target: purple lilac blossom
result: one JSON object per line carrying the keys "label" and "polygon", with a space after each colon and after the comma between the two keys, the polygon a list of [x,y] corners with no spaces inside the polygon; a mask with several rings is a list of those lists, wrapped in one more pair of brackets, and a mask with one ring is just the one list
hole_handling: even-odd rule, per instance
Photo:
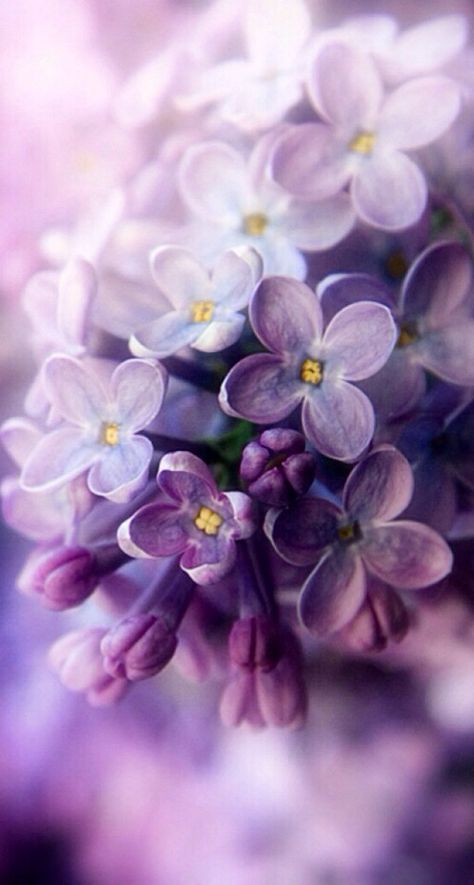
{"label": "purple lilac blossom", "polygon": [[302,423],[305,434],[318,451],[331,457],[349,461],[356,459],[370,443],[374,428],[374,413],[369,399],[350,382],[362,380],[377,372],[387,360],[396,341],[396,329],[389,310],[383,305],[367,302],[351,305],[338,312],[323,332],[323,316],[317,297],[306,285],[286,277],[274,277],[263,281],[251,300],[250,315],[253,328],[259,339],[272,353],[248,356],[232,368],[223,383],[220,394],[220,404],[228,414],[240,416],[258,423],[272,423],[284,419],[302,402]]}
{"label": "purple lilac blossom", "polygon": [[47,360],[43,370],[44,382],[51,404],[66,423],[42,438],[24,463],[20,481],[24,490],[41,491],[55,488],[88,470],[88,486],[91,492],[119,502],[127,500],[144,487],[153,450],[152,442],[135,433],[149,424],[161,408],[166,388],[166,377],[160,365],[140,360],[128,360],[115,368],[106,386],[99,375],[75,358],[61,355],[54,355]]}
{"label": "purple lilac blossom", "polygon": [[367,590],[367,572],[397,589],[410,590],[422,588],[438,582],[449,573],[452,565],[452,552],[442,537],[424,524],[406,520],[395,520],[408,506],[413,490],[413,476],[408,462],[394,447],[384,446],[375,449],[353,469],[346,482],[342,496],[342,508],[323,498],[303,498],[286,510],[269,510],[265,523],[265,531],[280,555],[296,564],[306,565],[316,561],[316,566],[302,588],[299,603],[299,614],[304,625],[315,634],[330,633],[341,629],[352,619],[364,601]]}
{"label": "purple lilac blossom", "polygon": [[224,577],[233,567],[236,556],[236,540],[249,537],[254,531],[252,501],[242,492],[220,492],[209,469],[200,459],[188,452],[177,452],[164,455],[160,462],[157,479],[162,494],[156,502],[145,506],[119,527],[118,543],[129,556],[167,557],[181,553],[180,566],[198,584],[212,584]]}
{"label": "purple lilac blossom", "polygon": [[314,479],[316,470],[316,461],[312,452],[305,452],[305,437],[296,431],[285,428],[274,428],[265,431],[255,440],[250,442],[243,450],[240,465],[240,477],[246,484],[248,494],[270,506],[283,507],[290,503],[296,496],[306,493]]}
{"label": "purple lilac blossom", "polygon": [[454,80],[438,75],[415,78],[404,83],[386,96],[382,80],[372,59],[357,48],[346,43],[335,41],[322,46],[316,55],[310,73],[308,85],[310,99],[315,109],[325,122],[304,124],[285,133],[274,151],[273,168],[276,181],[297,197],[309,199],[325,199],[339,192],[349,183],[352,202],[357,215],[368,224],[387,230],[403,229],[416,223],[421,216],[427,202],[427,185],[421,169],[403,152],[422,147],[438,139],[450,126],[460,111],[460,89]]}
{"label": "purple lilac blossom", "polygon": [[200,351],[213,352],[222,350],[238,341],[246,319],[240,311],[245,308],[262,274],[262,267],[259,255],[250,249],[239,254],[230,251],[219,257],[211,275],[198,259],[187,250],[171,246],[163,246],[153,252],[151,258],[153,276],[160,290],[168,299],[172,309],[136,331],[128,343],[134,356],[163,358],[189,345]]}

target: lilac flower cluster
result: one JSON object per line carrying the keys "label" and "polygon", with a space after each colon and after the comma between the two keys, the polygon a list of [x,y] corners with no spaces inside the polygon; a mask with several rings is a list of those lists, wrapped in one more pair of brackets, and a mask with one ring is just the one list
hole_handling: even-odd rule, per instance
{"label": "lilac flower cluster", "polygon": [[307,666],[324,643],[335,643],[349,654],[378,652],[410,631],[425,588],[455,593],[459,540],[473,537],[474,298],[472,282],[473,210],[449,190],[457,160],[456,145],[473,110],[472,84],[462,74],[468,22],[454,14],[402,31],[394,19],[380,14],[349,19],[330,29],[317,29],[305,1],[246,0],[241,34],[232,16],[220,22],[217,0],[201,11],[192,51],[176,35],[165,55],[131,75],[113,102],[118,124],[141,139],[145,160],[104,199],[101,209],[43,237],[43,250],[53,264],[30,278],[23,295],[38,372],[24,402],[26,415],[5,421],[0,438],[18,470],[1,484],[4,519],[36,544],[19,577],[19,588],[55,611],[84,605],[84,621],[53,644],[49,661],[65,685],[99,705],[119,700],[134,682],[155,676],[172,661],[195,676],[217,675],[222,684],[221,715],[223,723],[300,727],[307,711]]}

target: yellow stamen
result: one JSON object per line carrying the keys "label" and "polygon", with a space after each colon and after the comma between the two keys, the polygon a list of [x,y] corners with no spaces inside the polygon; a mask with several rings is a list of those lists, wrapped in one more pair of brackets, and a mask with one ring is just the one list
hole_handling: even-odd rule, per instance
{"label": "yellow stamen", "polygon": [[194,323],[208,322],[212,319],[214,310],[214,302],[211,300],[200,300],[192,303],[190,310],[191,310],[191,318]]}
{"label": "yellow stamen", "polygon": [[349,149],[354,152],[364,155],[369,155],[372,151],[376,138],[375,133],[368,131],[361,131],[355,135],[355,137],[349,142]]}
{"label": "yellow stamen", "polygon": [[250,236],[260,237],[264,233],[268,223],[268,219],[265,214],[258,212],[252,213],[245,216],[243,220],[243,225],[244,233]]}
{"label": "yellow stamen", "polygon": [[418,335],[416,330],[412,324],[407,323],[401,326],[398,339],[395,345],[400,348],[406,347],[414,343],[418,340]]}
{"label": "yellow stamen", "polygon": [[307,358],[302,362],[300,369],[300,379],[305,382],[315,385],[319,385],[323,379],[323,363],[319,360]]}
{"label": "yellow stamen", "polygon": [[357,521],[353,523],[342,524],[338,527],[337,532],[340,541],[344,543],[350,543],[359,540],[361,537],[360,527]]}
{"label": "yellow stamen", "polygon": [[222,517],[217,513],[208,507],[206,506],[201,506],[197,515],[194,520],[194,523],[196,527],[207,535],[217,535],[220,527],[222,525],[223,521]]}
{"label": "yellow stamen", "polygon": [[119,442],[119,432],[120,424],[113,422],[104,422],[101,427],[99,441],[104,445],[112,446],[116,446]]}

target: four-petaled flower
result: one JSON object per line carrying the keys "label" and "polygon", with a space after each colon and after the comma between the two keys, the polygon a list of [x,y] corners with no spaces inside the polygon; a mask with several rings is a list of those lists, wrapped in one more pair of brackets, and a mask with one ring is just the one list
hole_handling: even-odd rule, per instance
{"label": "four-petaled flower", "polygon": [[150,424],[160,410],[166,390],[167,376],[159,365],[147,361],[130,359],[117,366],[108,380],[99,372],[75,358],[65,355],[54,355],[45,362],[43,373],[45,388],[56,414],[65,422],[40,440],[24,463],[20,481],[23,488],[31,491],[52,489],[88,471],[87,482],[91,492],[118,502],[127,501],[142,488],[146,481],[153,448],[151,441],[135,433]]}
{"label": "four-petaled flower", "polygon": [[252,325],[259,339],[272,353],[258,354],[246,357],[230,370],[221,388],[220,401],[224,411],[260,423],[275,423],[288,415],[302,401],[302,423],[305,434],[320,452],[328,456],[348,461],[356,459],[370,443],[374,428],[374,415],[372,406],[365,394],[349,382],[362,380],[377,372],[388,359],[396,340],[396,328],[388,307],[365,301],[346,307],[333,318],[323,333],[323,315],[318,299],[308,286],[288,278],[276,277],[263,280],[251,301],[250,314]]}
{"label": "four-petaled flower", "polygon": [[413,476],[408,461],[394,448],[387,445],[375,449],[353,469],[347,480],[343,491],[341,508],[323,498],[310,497],[300,500],[286,510],[269,510],[265,523],[265,531],[279,554],[296,565],[317,564],[304,584],[299,601],[299,613],[302,621],[311,632],[322,634],[338,631],[352,619],[363,603],[367,592],[367,572],[397,589],[412,590],[428,586],[444,578],[451,569],[452,555],[449,547],[440,535],[426,525],[409,520],[395,520],[409,504],[413,489]]}
{"label": "four-petaled flower", "polygon": [[157,479],[162,494],[157,501],[144,506],[120,526],[118,536],[120,546],[130,556],[162,557],[181,554],[180,565],[197,584],[205,585],[215,583],[227,574],[233,566],[236,558],[236,540],[249,537],[254,532],[253,507],[250,497],[240,492],[220,492],[208,467],[194,455],[185,451],[165,454],[160,461]]}

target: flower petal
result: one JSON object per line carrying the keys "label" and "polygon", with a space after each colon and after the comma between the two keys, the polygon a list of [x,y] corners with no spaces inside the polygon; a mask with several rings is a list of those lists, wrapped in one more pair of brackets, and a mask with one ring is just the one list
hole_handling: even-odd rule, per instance
{"label": "flower petal", "polygon": [[415,345],[417,358],[423,367],[448,382],[465,386],[474,385],[474,320],[465,320],[464,323],[448,326],[443,330],[435,331],[426,335]]}
{"label": "flower petal", "polygon": [[244,248],[240,252],[231,250],[219,257],[212,272],[212,284],[213,288],[212,299],[216,304],[225,305],[226,309],[235,311],[246,307],[253,292],[262,275],[263,269],[261,258],[253,248]]}
{"label": "flower petal", "polygon": [[74,258],[68,263],[59,277],[57,311],[57,326],[65,340],[73,344],[84,344],[92,303],[97,291],[97,280],[95,272],[91,264],[81,258]]}
{"label": "flower petal", "polygon": [[377,127],[378,136],[392,148],[403,150],[419,148],[432,142],[444,133],[458,115],[461,105],[461,90],[456,82],[445,77],[435,76],[415,79],[405,83],[389,95],[382,108]]}
{"label": "flower petal", "polygon": [[402,288],[401,306],[405,317],[410,320],[422,317],[429,328],[434,329],[444,327],[454,312],[463,306],[470,291],[473,276],[471,259],[465,248],[459,243],[451,241],[433,244],[422,252],[409,269]]}
{"label": "flower petal", "polygon": [[153,444],[145,437],[136,436],[115,447],[107,447],[101,457],[93,465],[88,478],[88,484],[90,491],[94,494],[106,497],[111,500],[119,503],[128,501],[145,485],[148,475],[148,469],[153,453]]}
{"label": "flower petal", "polygon": [[405,457],[396,448],[386,445],[375,449],[354,467],[345,484],[343,495],[344,506],[351,516],[362,523],[372,520],[388,521],[395,518],[409,505],[413,492],[414,483],[412,469]]}
{"label": "flower petal", "polygon": [[264,345],[269,349],[279,354],[300,354],[306,345],[322,337],[323,318],[321,308],[315,293],[305,284],[287,277],[278,276],[264,279],[253,296],[250,305],[250,319],[255,332]]}
{"label": "flower petal", "polygon": [[27,490],[44,490],[61,485],[86,470],[100,455],[101,448],[99,444],[87,442],[80,430],[74,427],[62,427],[43,437],[39,442],[25,462],[21,476],[21,486]]}
{"label": "flower petal", "polygon": [[441,16],[421,23],[404,31],[393,43],[392,50],[384,52],[378,60],[381,69],[385,78],[392,82],[398,82],[442,67],[463,48],[467,38],[467,20],[465,16],[456,14]]}
{"label": "flower petal", "polygon": [[299,53],[311,33],[311,20],[306,3],[301,0],[292,0],[291,7],[286,0],[251,0],[247,3],[244,21],[244,35],[247,51],[251,59],[264,69],[276,64],[282,69],[299,60]]}
{"label": "flower petal", "polygon": [[222,142],[207,142],[190,147],[185,154],[179,170],[179,182],[182,196],[185,202],[195,214],[207,220],[225,226],[236,226],[240,224],[244,213],[243,209],[248,199],[248,177],[245,162],[238,152]]}
{"label": "flower petal", "polygon": [[118,540],[119,544],[124,551],[130,555],[137,555],[131,551],[129,542],[149,557],[171,556],[183,552],[189,540],[188,534],[183,526],[181,514],[175,505],[160,502],[144,506],[125,523],[119,529]]}
{"label": "flower petal", "polygon": [[345,42],[335,42],[323,46],[316,56],[309,78],[308,88],[310,97],[317,111],[326,119],[354,133],[358,130],[372,129],[382,100],[383,90],[381,79],[373,62],[368,54],[362,52]]}
{"label": "flower petal", "polygon": [[338,194],[333,197],[316,203],[294,199],[290,201],[281,219],[278,223],[278,229],[286,234],[292,243],[301,249],[308,251],[316,251],[330,248],[342,240],[351,230],[356,220],[350,199],[347,194]]}
{"label": "flower petal", "polygon": [[452,565],[452,554],[450,548],[439,534],[429,527],[417,522],[405,520],[387,524],[374,526],[359,549],[368,569],[388,584],[400,589],[417,589],[429,586],[440,580],[450,572]]}
{"label": "flower petal", "polygon": [[228,574],[234,565],[236,558],[236,545],[232,539],[219,534],[215,537],[206,537],[203,543],[198,545],[192,544],[187,547],[180,561],[181,568],[188,574],[195,583],[204,586],[215,583]]}
{"label": "flower petal", "polygon": [[233,367],[224,380],[219,395],[219,402],[225,413],[260,423],[274,423],[289,415],[298,404],[304,394],[302,382],[298,379],[295,369],[284,362],[281,357],[273,354],[257,354],[243,359]]}
{"label": "flower petal", "polygon": [[333,504],[325,499],[308,497],[300,499],[290,506],[282,510],[270,509],[267,513],[264,524],[265,533],[279,554],[287,561],[296,565],[304,566],[313,564],[318,558],[322,550],[337,540],[337,528],[342,515],[341,511]]}
{"label": "flower petal", "polygon": [[323,200],[336,194],[347,184],[351,176],[351,170],[347,160],[347,153],[344,146],[338,142],[329,125],[309,123],[292,127],[283,134],[280,141],[276,144],[273,155],[273,174],[276,182],[291,193],[302,199]]}
{"label": "flower petal", "polygon": [[230,313],[226,316],[219,316],[210,323],[209,323],[192,345],[197,350],[210,353],[218,352],[234,344],[239,338],[242,332],[245,322],[245,318],[243,314],[236,313],[232,314]]}
{"label": "flower petal", "polygon": [[369,224],[382,229],[391,230],[403,229],[412,225],[420,218],[426,205],[427,193],[426,182],[419,168],[404,154],[392,150],[392,152],[379,152],[360,164],[354,174],[351,190],[355,208],[360,217]]}
{"label": "flower petal", "polygon": [[397,336],[397,330],[390,310],[385,306],[369,301],[360,301],[342,309],[330,322],[325,332],[323,340],[325,349],[328,348],[328,358],[335,362],[342,377],[347,380],[358,381],[373,375],[386,363],[395,344]]}
{"label": "flower petal", "polygon": [[311,394],[304,398],[302,410],[302,423],[305,434],[319,452],[330,457],[346,461],[355,460],[369,444],[373,435],[375,422],[373,408],[365,394],[353,385],[342,380],[337,383],[325,382]]}
{"label": "flower petal", "polygon": [[9,418],[0,427],[0,440],[3,446],[10,456],[19,467],[23,465],[29,455],[38,443],[42,437],[42,433],[34,423],[24,418]]}
{"label": "flower petal", "polygon": [[167,376],[160,365],[137,359],[131,359],[123,362],[114,370],[111,380],[111,392],[116,403],[120,423],[124,425],[128,433],[132,433],[145,427],[150,423],[160,410],[166,390]]}
{"label": "flower petal", "polygon": [[350,551],[334,551],[330,550],[318,564],[303,586],[298,606],[301,622],[314,634],[322,636],[339,630],[348,623],[358,610],[364,599],[366,591],[366,575],[360,557]]}
{"label": "flower petal", "polygon": [[191,322],[189,314],[182,311],[171,311],[138,329],[131,337],[129,341],[130,352],[139,357],[149,357],[164,358],[179,351],[184,347],[193,344],[201,333],[205,324]]}
{"label": "flower petal", "polygon": [[332,274],[324,278],[317,286],[317,294],[321,302],[325,319],[328,323],[339,311],[355,302],[364,301],[376,302],[392,309],[394,305],[394,299],[390,289],[374,276],[362,273],[350,273],[346,274]]}
{"label": "flower petal", "polygon": [[80,427],[93,426],[100,424],[106,408],[107,396],[105,391],[96,375],[86,369],[80,361],[71,356],[63,355],[53,355],[45,362],[43,370],[43,378],[48,397],[54,409],[66,420]]}
{"label": "flower petal", "polygon": [[186,451],[178,451],[165,454],[161,459],[157,477],[158,483],[165,493],[178,502],[200,502],[217,497],[218,492],[214,478],[210,470],[202,460],[191,453]]}
{"label": "flower petal", "polygon": [[209,274],[199,260],[189,250],[176,246],[162,246],[152,252],[150,262],[153,277],[161,292],[164,293],[176,310],[185,309],[194,301],[209,298],[212,286]]}

